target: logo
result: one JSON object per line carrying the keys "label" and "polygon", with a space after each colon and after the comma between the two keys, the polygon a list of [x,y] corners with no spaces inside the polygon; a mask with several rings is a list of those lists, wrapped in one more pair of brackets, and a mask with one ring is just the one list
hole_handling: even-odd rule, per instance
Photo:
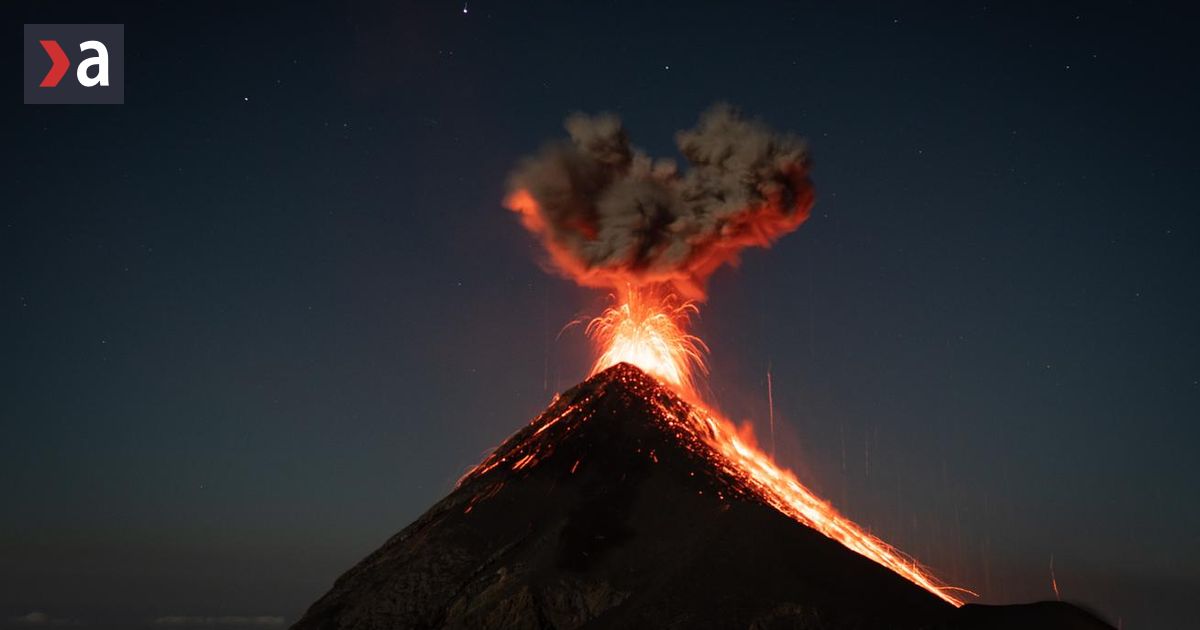
{"label": "logo", "polygon": [[124,24],[25,24],[24,29],[24,104],[120,104],[124,102]]}

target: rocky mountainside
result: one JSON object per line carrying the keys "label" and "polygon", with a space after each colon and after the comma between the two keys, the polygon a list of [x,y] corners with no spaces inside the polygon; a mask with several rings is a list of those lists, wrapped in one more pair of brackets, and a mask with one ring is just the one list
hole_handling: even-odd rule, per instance
{"label": "rocky mountainside", "polygon": [[341,577],[293,627],[297,630],[377,630],[406,628],[539,629],[646,628],[948,629],[955,628],[1109,628],[1078,608],[1057,602],[1013,607],[968,606],[957,609],[890,571],[795,521],[758,499],[722,462],[685,418],[686,404],[637,368],[622,363],[571,389],[464,478],[453,492]]}

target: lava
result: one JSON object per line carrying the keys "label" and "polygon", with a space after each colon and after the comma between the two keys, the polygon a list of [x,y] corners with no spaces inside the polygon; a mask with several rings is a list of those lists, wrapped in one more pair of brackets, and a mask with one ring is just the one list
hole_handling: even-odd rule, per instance
{"label": "lava", "polygon": [[621,362],[630,363],[662,381],[690,404],[689,420],[714,450],[724,456],[732,473],[744,479],[762,500],[801,523],[839,542],[848,548],[888,568],[954,606],[965,603],[949,592],[975,593],[945,585],[913,559],[864,530],[802,484],[792,472],[780,466],[753,444],[749,436],[739,432],[734,424],[702,401],[696,390],[696,374],[706,372],[702,354],[708,350],[702,341],[684,330],[696,307],[671,295],[628,287],[619,298],[619,303],[607,309],[587,326],[587,331],[597,345],[598,357],[593,367],[593,375]]}
{"label": "lava", "polygon": [[627,286],[617,304],[609,308],[587,325],[586,332],[598,345],[598,356],[592,368],[593,375],[621,362],[634,365],[668,384],[687,399],[698,399],[693,373],[706,373],[703,356],[708,347],[698,338],[685,332],[684,327],[697,309],[693,302],[679,300],[669,293],[662,296]]}

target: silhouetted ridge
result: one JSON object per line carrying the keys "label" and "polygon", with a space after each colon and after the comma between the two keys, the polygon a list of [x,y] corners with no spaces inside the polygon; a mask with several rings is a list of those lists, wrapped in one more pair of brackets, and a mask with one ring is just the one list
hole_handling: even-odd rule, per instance
{"label": "silhouetted ridge", "polygon": [[[756,628],[855,629],[984,628],[997,610],[985,607],[954,608],[896,574],[795,521],[760,500],[708,444],[688,417],[689,405],[636,367],[619,363],[566,392],[467,475],[449,495],[349,571],[293,626],[298,630],[378,630],[400,628]],[[1000,609],[1017,619],[1015,627],[1106,628],[1101,624],[1038,626],[1038,611]],[[1058,605],[1056,614],[1079,612],[1068,605]]]}

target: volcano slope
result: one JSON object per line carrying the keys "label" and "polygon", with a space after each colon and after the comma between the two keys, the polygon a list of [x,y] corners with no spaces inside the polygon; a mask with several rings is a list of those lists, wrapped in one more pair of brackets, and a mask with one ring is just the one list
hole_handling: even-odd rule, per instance
{"label": "volcano slope", "polygon": [[458,488],[349,571],[292,627],[297,630],[377,630],[405,628],[540,629],[647,628],[945,629],[958,628],[1109,628],[1074,606],[1053,602],[1021,607],[952,606],[887,569],[794,520],[759,499],[720,459],[687,417],[687,404],[634,366],[619,363],[565,393],[459,482]]}

